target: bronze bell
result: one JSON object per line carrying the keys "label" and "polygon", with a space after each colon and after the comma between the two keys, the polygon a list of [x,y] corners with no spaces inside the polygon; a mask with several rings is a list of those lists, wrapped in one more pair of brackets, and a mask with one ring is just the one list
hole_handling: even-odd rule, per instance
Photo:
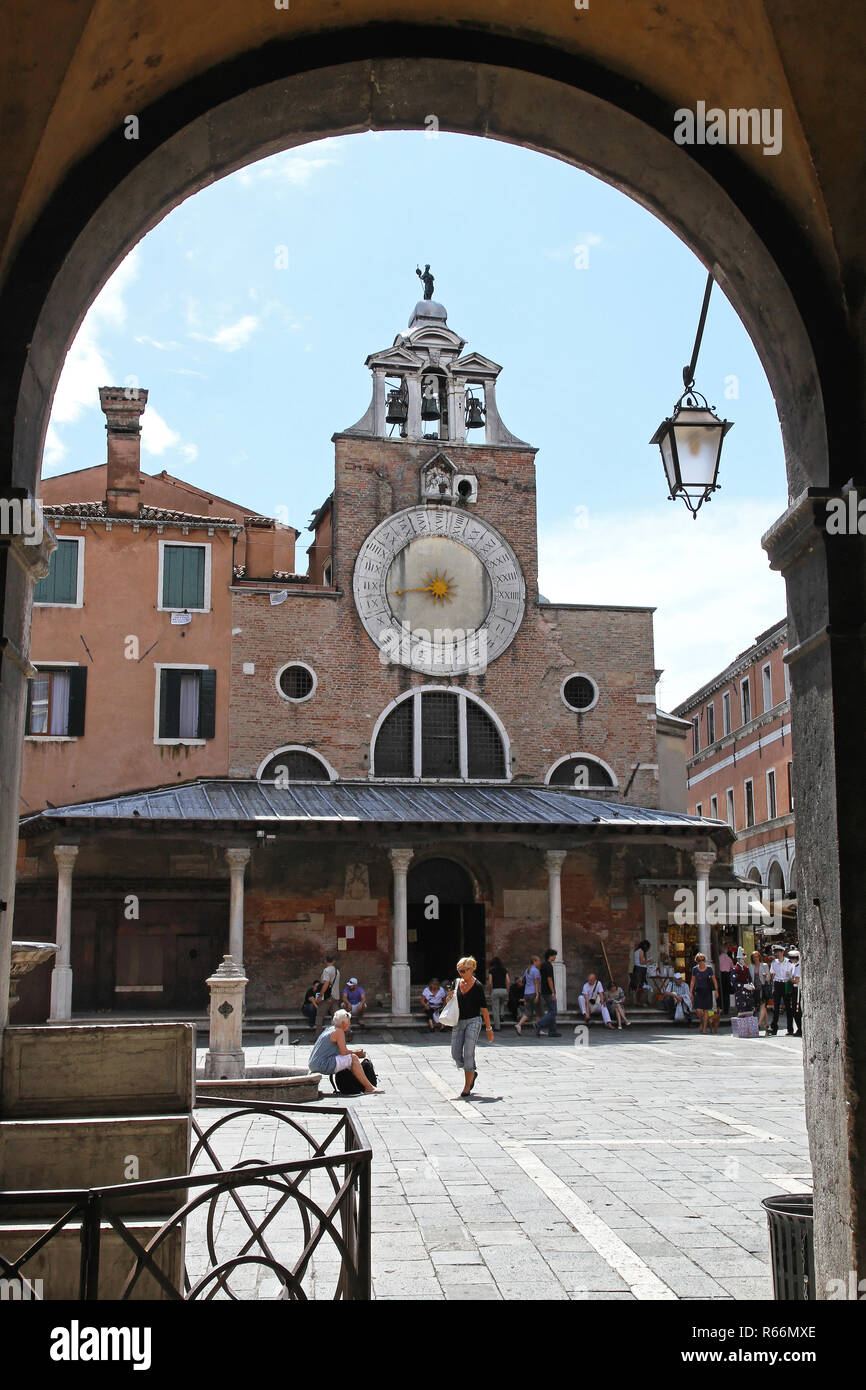
{"label": "bronze bell", "polygon": [[386,423],[402,425],[407,421],[408,413],[408,406],[402,387],[397,389],[393,389],[388,392],[386,416]]}
{"label": "bronze bell", "polygon": [[425,394],[422,396],[421,415],[422,420],[435,420],[439,419],[441,414],[437,394],[429,395]]}
{"label": "bronze bell", "polygon": [[481,400],[473,396],[467,398],[465,422],[466,429],[484,428],[485,424],[484,411]]}

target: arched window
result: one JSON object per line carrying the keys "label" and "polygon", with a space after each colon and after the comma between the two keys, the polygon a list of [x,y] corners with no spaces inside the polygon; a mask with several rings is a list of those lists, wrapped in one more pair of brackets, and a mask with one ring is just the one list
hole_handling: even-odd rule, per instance
{"label": "arched window", "polygon": [[779,893],[783,893],[785,888],[784,877],[783,871],[778,861],[774,860],[769,866],[767,878],[768,887],[772,890]]}
{"label": "arched window", "polygon": [[296,782],[327,782],[335,779],[336,775],[326,762],[319,756],[302,747],[291,746],[277,751],[269,756],[260,767],[257,773],[258,780],[269,783],[273,782],[278,786]]}
{"label": "arched window", "polygon": [[496,716],[479,701],[464,691],[440,687],[422,687],[403,696],[381,715],[373,736],[371,761],[372,775],[378,777],[456,780],[508,780],[508,740]]}
{"label": "arched window", "polygon": [[616,779],[611,769],[599,759],[583,753],[569,755],[557,761],[549,771],[546,780],[549,785],[591,790],[610,789],[616,788]]}

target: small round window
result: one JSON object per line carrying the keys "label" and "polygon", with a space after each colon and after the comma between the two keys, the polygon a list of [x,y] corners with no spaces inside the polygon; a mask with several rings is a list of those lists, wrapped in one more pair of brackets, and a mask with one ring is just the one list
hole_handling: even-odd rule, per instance
{"label": "small round window", "polygon": [[598,698],[598,688],[590,678],[584,675],[573,675],[564,681],[561,690],[561,695],[564,702],[570,709],[580,712],[585,712],[594,706]]}
{"label": "small round window", "polygon": [[300,702],[308,699],[313,693],[316,683],[316,679],[311,669],[302,663],[291,663],[282,668],[277,678],[277,684],[279,691],[283,697],[291,701]]}

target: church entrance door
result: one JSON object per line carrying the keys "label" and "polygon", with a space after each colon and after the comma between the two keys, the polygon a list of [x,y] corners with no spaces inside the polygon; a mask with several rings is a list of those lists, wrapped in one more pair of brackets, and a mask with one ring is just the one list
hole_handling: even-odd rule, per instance
{"label": "church entrance door", "polygon": [[477,976],[483,981],[485,965],[485,906],[475,902],[474,886],[467,871],[454,862],[443,858],[426,860],[410,867],[407,886],[408,898],[408,956],[412,986],[420,989],[432,977],[455,980],[457,960],[463,956],[473,956],[478,962]]}

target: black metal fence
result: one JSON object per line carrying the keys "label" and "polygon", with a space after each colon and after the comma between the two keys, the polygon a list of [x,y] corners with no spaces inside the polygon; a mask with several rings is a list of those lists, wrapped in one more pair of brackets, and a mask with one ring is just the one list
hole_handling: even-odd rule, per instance
{"label": "black metal fence", "polygon": [[[39,1296],[32,1277],[35,1257],[64,1232],[80,1224],[81,1255],[77,1297],[81,1300],[99,1299],[102,1241],[109,1226],[133,1255],[125,1282],[110,1297],[130,1299],[145,1274],[158,1286],[145,1296],[179,1300],[261,1297],[249,1284],[267,1271],[279,1299],[307,1301],[311,1274],[317,1258],[327,1271],[338,1269],[332,1293],[319,1295],[320,1277],[312,1296],[346,1300],[371,1299],[371,1147],[352,1109],[238,1101],[213,1096],[198,1101],[198,1109],[219,1109],[219,1116],[206,1128],[192,1115],[194,1140],[187,1174],[151,1181],[135,1181],[107,1187],[59,1191],[0,1192],[0,1208],[7,1220],[14,1220],[16,1207],[32,1212],[44,1207],[46,1228],[20,1254],[7,1256],[0,1247],[0,1273],[6,1281],[19,1280],[24,1299]],[[224,1168],[217,1152],[217,1134],[233,1121],[255,1115],[270,1116],[310,1147],[310,1156],[270,1163],[251,1158]],[[177,1208],[143,1244],[132,1228],[142,1222],[131,1214],[139,1199],[165,1197],[169,1206],[172,1192],[178,1192]],[[192,1278],[185,1260],[187,1234],[194,1225],[203,1238]],[[320,1140],[296,1117],[331,1117],[326,1136]],[[204,1160],[212,1164],[212,1172],[193,1174],[193,1167]],[[242,1292],[232,1286],[232,1278],[246,1286]],[[220,1250],[226,1239],[237,1249]]]}

